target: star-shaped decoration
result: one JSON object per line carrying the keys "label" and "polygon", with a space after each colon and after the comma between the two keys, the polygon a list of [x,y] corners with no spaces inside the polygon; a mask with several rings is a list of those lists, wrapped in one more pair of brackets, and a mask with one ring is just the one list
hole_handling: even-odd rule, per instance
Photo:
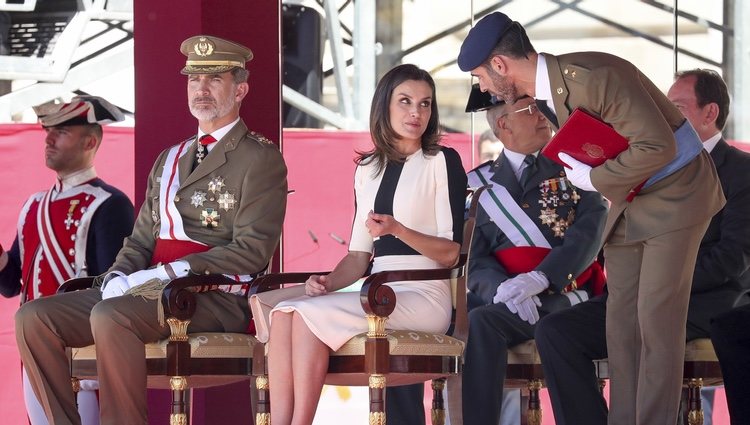
{"label": "star-shaped decoration", "polygon": [[545,208],[541,210],[541,213],[539,217],[543,224],[550,225],[554,223],[558,216],[555,209],[551,208]]}
{"label": "star-shaped decoration", "polygon": [[558,220],[552,228],[556,237],[560,237],[560,238],[564,237],[565,232],[566,228],[567,230],[568,224],[566,221],[562,220]]}
{"label": "star-shaped decoration", "polygon": [[234,195],[228,192],[219,194],[218,200],[219,208],[227,211],[233,209],[236,201]]}
{"label": "star-shaped decoration", "polygon": [[224,182],[225,178],[220,176],[216,176],[211,179],[208,184],[208,190],[213,193],[222,192],[220,191],[224,188],[225,184]]}
{"label": "star-shaped decoration", "polygon": [[197,190],[195,190],[193,195],[191,197],[191,205],[192,205],[197,208],[202,207],[207,198],[207,194],[204,192]]}
{"label": "star-shaped decoration", "polygon": [[572,201],[573,199],[574,203],[576,203],[580,200],[580,196],[576,190],[573,190],[571,197]]}
{"label": "star-shaped decoration", "polygon": [[205,227],[210,228],[214,228],[218,227],[220,216],[217,211],[212,208],[205,208],[201,213],[201,224]]}

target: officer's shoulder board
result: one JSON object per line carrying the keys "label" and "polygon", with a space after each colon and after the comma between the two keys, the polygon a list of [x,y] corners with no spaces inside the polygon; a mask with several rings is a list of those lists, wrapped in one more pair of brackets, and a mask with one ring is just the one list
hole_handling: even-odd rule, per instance
{"label": "officer's shoulder board", "polygon": [[467,174],[469,173],[476,172],[485,171],[491,167],[494,162],[494,160],[489,160],[484,163],[483,163],[469,171]]}
{"label": "officer's shoulder board", "polygon": [[266,145],[271,145],[275,146],[275,143],[261,134],[257,132],[250,130],[246,133],[245,137],[249,139],[254,140],[255,142],[265,146]]}

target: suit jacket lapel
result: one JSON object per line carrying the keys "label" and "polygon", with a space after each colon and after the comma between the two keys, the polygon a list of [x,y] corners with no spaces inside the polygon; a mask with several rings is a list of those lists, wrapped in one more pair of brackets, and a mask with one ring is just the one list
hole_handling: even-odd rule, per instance
{"label": "suit jacket lapel", "polygon": [[557,57],[547,53],[543,53],[546,61],[555,111],[559,125],[562,126],[567,120],[571,112],[567,106],[567,100],[569,92],[565,82],[559,61]]}
{"label": "suit jacket lapel", "polygon": [[187,186],[203,178],[226,163],[226,153],[236,148],[237,144],[240,140],[247,132],[247,128],[241,119],[212,149],[210,153],[189,175],[181,186]]}
{"label": "suit jacket lapel", "polygon": [[725,160],[728,149],[729,151],[729,146],[726,141],[722,138],[714,147],[710,154],[713,160],[716,169],[719,169]]}
{"label": "suit jacket lapel", "polygon": [[493,182],[503,186],[511,195],[515,199],[520,199],[522,192],[521,188],[509,162],[502,152],[492,165],[493,175],[491,179]]}

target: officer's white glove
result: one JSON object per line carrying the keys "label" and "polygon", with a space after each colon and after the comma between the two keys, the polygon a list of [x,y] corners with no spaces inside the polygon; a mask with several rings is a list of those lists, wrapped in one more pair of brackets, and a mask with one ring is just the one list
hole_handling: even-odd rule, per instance
{"label": "officer's white glove", "polygon": [[514,306],[517,308],[517,313],[521,319],[531,324],[532,325],[536,323],[539,319],[538,307],[542,305],[540,300],[535,294],[533,297],[527,298]]}
{"label": "officer's white glove", "polygon": [[174,278],[183,277],[188,274],[190,269],[189,264],[185,261],[176,261],[165,265],[159,266],[155,268],[137,271],[127,276],[119,276],[112,279],[105,283],[102,295],[102,299],[123,295],[127,290],[140,285],[150,280],[155,279],[163,281],[169,281]]}
{"label": "officer's white glove", "polygon": [[523,301],[542,292],[549,286],[549,282],[545,274],[539,271],[532,271],[527,273],[523,273],[505,281],[498,288],[496,294],[492,301],[495,303],[503,302],[511,311],[515,313],[509,304],[519,305]]}
{"label": "officer's white glove", "polygon": [[120,296],[124,294],[130,287],[127,280],[127,276],[116,276],[105,283],[102,290],[102,299],[105,300],[114,297]]}
{"label": "officer's white glove", "polygon": [[572,168],[565,167],[565,172],[568,179],[573,185],[582,190],[591,191],[596,191],[596,190],[591,182],[590,174],[592,167],[571,157],[570,155],[560,152],[557,157]]}

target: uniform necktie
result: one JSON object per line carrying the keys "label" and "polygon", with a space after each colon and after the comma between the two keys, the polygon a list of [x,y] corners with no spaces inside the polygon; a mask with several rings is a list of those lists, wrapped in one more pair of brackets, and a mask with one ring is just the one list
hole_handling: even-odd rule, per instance
{"label": "uniform necktie", "polygon": [[522,171],[520,179],[519,178],[519,183],[522,188],[526,186],[530,179],[532,175],[536,172],[537,168],[536,163],[536,158],[533,154],[529,154],[524,158],[523,163],[525,167]]}
{"label": "uniform necktie", "polygon": [[209,134],[205,134],[198,139],[199,143],[197,149],[194,169],[199,164],[200,164],[205,157],[208,153],[207,146],[217,141],[215,138]]}
{"label": "uniform necktie", "polygon": [[546,100],[536,99],[535,101],[538,108],[547,119],[557,128],[559,128],[558,121],[556,115],[549,107]]}

